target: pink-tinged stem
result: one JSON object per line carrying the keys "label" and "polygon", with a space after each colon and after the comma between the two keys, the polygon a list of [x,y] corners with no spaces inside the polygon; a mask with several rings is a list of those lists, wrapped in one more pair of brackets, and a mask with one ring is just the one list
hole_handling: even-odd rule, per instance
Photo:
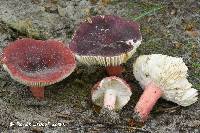
{"label": "pink-tinged stem", "polygon": [[105,68],[107,69],[106,70],[109,76],[118,76],[122,74],[124,70],[125,69],[121,66],[109,66]]}
{"label": "pink-tinged stem", "polygon": [[31,91],[33,96],[40,100],[44,99],[44,87],[31,87],[30,89]]}
{"label": "pink-tinged stem", "polygon": [[115,92],[112,90],[106,90],[105,94],[104,95],[104,107],[110,109],[108,110],[113,110],[115,108],[116,96]]}
{"label": "pink-tinged stem", "polygon": [[136,114],[138,114],[142,121],[146,121],[150,112],[157,101],[162,95],[162,90],[157,86],[153,83],[151,83],[146,86],[145,87],[144,91],[136,105],[134,110]]}

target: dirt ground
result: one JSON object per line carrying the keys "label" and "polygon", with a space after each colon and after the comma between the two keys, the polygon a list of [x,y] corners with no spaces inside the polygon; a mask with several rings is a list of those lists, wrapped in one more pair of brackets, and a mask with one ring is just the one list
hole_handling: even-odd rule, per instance
{"label": "dirt ground", "polygon": [[[182,57],[189,69],[188,74],[188,80],[192,83],[194,88],[200,90],[200,1],[196,0],[162,0],[162,2],[143,0],[114,0],[110,3],[105,5],[97,0],[20,0],[0,0],[0,50],[6,46],[8,42],[15,40],[18,38],[29,37],[37,39],[47,39],[52,38],[66,42],[69,42],[72,34],[80,22],[92,15],[107,14],[111,14],[120,16],[130,20],[136,20],[140,25],[143,38],[142,43],[132,58],[124,65],[126,69],[122,77],[130,84],[133,89],[133,94],[129,103],[119,112],[120,116],[120,123],[115,125],[106,124],[101,122],[101,118],[98,117],[99,109],[91,103],[90,88],[98,81],[107,76],[103,67],[95,66],[86,66],[79,64],[75,71],[67,78],[59,83],[46,87],[45,94],[45,100],[40,102],[33,98],[28,88],[10,78],[9,74],[0,67],[0,133],[29,133],[33,132],[38,133],[83,133],[87,132],[94,133],[123,133],[128,132],[183,133],[200,133],[200,100],[194,104],[188,107],[182,107],[170,102],[160,99],[154,108],[148,121],[144,124],[136,124],[135,126],[131,120],[134,106],[142,92],[141,88],[132,73],[132,64],[139,55],[157,53],[175,56]],[[37,125],[37,123],[46,125]]]}

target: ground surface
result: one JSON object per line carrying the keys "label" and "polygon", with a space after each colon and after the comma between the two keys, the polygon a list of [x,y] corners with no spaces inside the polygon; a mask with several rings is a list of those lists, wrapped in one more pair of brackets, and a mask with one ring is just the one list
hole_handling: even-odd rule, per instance
{"label": "ground surface", "polygon": [[[46,88],[45,95],[45,101],[39,102],[33,99],[28,88],[12,80],[8,74],[2,69],[0,69],[0,132],[22,133],[37,132],[54,133],[74,132],[107,132],[105,133],[114,132],[159,132],[157,133],[166,132],[192,132],[200,132],[200,100],[194,104],[188,107],[181,107],[161,99],[153,110],[149,120],[143,125],[132,126],[131,117],[133,108],[141,93],[141,88],[135,80],[132,71],[132,63],[138,56],[144,54],[159,53],[182,57],[189,68],[189,80],[195,89],[200,89],[200,1],[196,0],[189,0],[185,1],[177,0],[167,0],[160,2],[143,0],[131,2],[132,0],[115,1],[105,6],[92,0],[92,2],[84,0],[19,0],[0,0],[0,49],[6,46],[8,42],[24,37],[30,37],[38,39],[44,39],[55,38],[62,41],[69,42],[72,34],[79,23],[91,15],[104,14],[112,14],[124,17],[131,20],[136,20],[141,26],[141,30],[143,37],[143,42],[134,55],[125,66],[126,70],[122,77],[130,84],[133,89],[133,95],[129,103],[119,112],[121,120],[121,124],[115,125],[108,125],[100,122],[98,117],[99,109],[91,103],[90,88],[98,81],[105,77],[106,73],[102,67],[87,67],[79,64],[74,73],[61,82]],[[51,123],[47,126],[34,126],[32,125],[40,122]],[[58,122],[66,124],[65,126],[51,125]],[[27,126],[23,125],[30,121],[32,126]],[[9,127],[10,122],[14,122],[15,126]]]}

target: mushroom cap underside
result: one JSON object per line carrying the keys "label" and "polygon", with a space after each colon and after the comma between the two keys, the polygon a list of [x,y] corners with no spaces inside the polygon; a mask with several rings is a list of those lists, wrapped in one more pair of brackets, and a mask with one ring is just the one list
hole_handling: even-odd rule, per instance
{"label": "mushroom cap underside", "polygon": [[140,85],[144,88],[150,83],[153,82],[160,87],[160,88],[163,92],[163,93],[162,97],[167,100],[174,102],[182,106],[187,106],[192,104],[197,101],[198,97],[197,98],[198,92],[196,89],[192,88],[192,84],[188,82],[187,77],[187,72],[188,68],[187,67],[183,61],[182,58],[173,57],[165,55],[159,54],[154,54],[150,55],[143,55],[139,57],[138,58],[135,62],[133,66],[133,70],[135,78],[139,81]]}
{"label": "mushroom cap underside", "polygon": [[105,94],[107,90],[112,90],[115,94],[116,95],[115,110],[119,110],[126,104],[127,104],[130,99],[130,97],[132,94],[130,86],[123,80],[120,78],[113,76],[111,77],[107,77],[103,79],[94,86],[92,90],[92,101],[97,105],[103,107],[104,99],[104,94]]}

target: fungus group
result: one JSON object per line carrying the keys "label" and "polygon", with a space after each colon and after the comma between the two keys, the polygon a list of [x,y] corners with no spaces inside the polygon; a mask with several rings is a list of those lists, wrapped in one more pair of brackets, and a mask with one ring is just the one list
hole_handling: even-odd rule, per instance
{"label": "fungus group", "polygon": [[13,79],[25,85],[30,86],[30,89],[33,95],[34,96],[39,99],[43,99],[44,97],[44,86],[47,86],[53,84],[62,80],[68,76],[72,73],[76,66],[76,64],[75,59],[73,54],[70,50],[69,48],[65,47],[63,43],[57,41],[51,40],[44,41],[25,38],[26,39],[23,39],[17,40],[11,43],[3,50],[2,61],[4,69],[10,74]]}
{"label": "fungus group", "polygon": [[[11,42],[4,50],[0,62],[13,79],[25,85],[29,86],[33,96],[40,100],[44,98],[44,87],[60,81],[69,76],[74,70],[76,66],[75,56],[80,63],[90,65],[98,65],[105,66],[107,72],[110,77],[106,77],[94,85],[91,91],[91,98],[94,104],[102,107],[101,112],[105,111],[112,112],[115,114],[127,104],[132,94],[131,89],[127,82],[117,76],[121,75],[123,68],[121,65],[126,62],[134,54],[142,39],[139,25],[135,22],[126,20],[116,16],[107,15],[103,16],[94,16],[88,21],[81,23],[78,29],[74,32],[72,40],[68,48],[63,43],[53,40],[44,41],[25,38]],[[187,68],[182,59],[165,55],[157,54],[153,54],[151,55],[145,55],[138,57],[133,66],[133,72],[135,77],[139,82],[144,91],[135,107],[133,116],[134,120],[142,122],[146,121],[150,112],[160,97],[178,104],[182,106],[188,106],[196,102],[198,98],[198,91],[191,86],[193,85],[187,81]],[[105,116],[109,119],[113,119],[111,112],[109,116]]]}

